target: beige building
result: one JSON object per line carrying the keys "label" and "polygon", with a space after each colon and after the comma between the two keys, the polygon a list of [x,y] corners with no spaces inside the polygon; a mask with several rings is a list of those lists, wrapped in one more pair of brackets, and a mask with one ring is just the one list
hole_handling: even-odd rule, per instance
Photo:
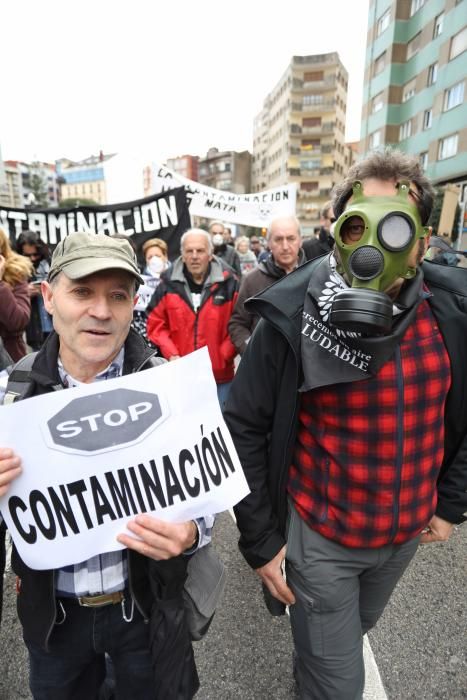
{"label": "beige building", "polygon": [[107,204],[108,200],[106,184],[105,168],[105,164],[109,159],[113,158],[115,154],[105,155],[102,151],[96,156],[91,156],[79,162],[72,161],[64,158],[56,162],[57,172],[60,178],[60,200],[69,199],[83,199],[92,200],[97,204]]}
{"label": "beige building", "polygon": [[265,99],[262,110],[255,119],[254,130],[252,170],[252,191],[257,191],[293,182],[297,183],[297,215],[301,222],[304,235],[311,235],[319,225],[319,210],[329,198],[332,186],[341,179],[353,157],[353,150],[345,146],[345,123],[348,75],[336,52],[332,53],[294,57],[274,89]]}

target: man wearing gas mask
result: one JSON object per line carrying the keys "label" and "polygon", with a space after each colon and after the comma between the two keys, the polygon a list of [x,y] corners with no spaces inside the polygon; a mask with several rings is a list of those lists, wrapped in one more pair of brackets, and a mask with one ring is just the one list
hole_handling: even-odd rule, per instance
{"label": "man wearing gas mask", "polygon": [[245,304],[261,318],[240,363],[224,413],[252,491],[235,509],[242,553],[261,578],[267,595],[277,606],[289,604],[296,656],[296,675],[301,697],[319,700],[355,700],[362,697],[364,682],[362,637],[376,622],[420,543],[448,540],[454,525],[464,521],[467,504],[467,271],[422,262],[429,240],[428,220],[433,202],[433,191],[416,158],[396,151],[376,152],[352,167],[344,181],[334,189],[335,250],[304,265]]}

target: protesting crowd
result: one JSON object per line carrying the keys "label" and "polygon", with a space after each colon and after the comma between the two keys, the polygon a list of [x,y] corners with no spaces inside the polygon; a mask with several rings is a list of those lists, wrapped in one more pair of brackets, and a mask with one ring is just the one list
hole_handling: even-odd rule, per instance
{"label": "protesting crowd", "polygon": [[[181,234],[179,256],[169,255],[168,240],[152,236],[136,242],[129,236],[81,231],[66,236],[51,250],[36,232],[25,230],[14,240],[0,228],[0,364],[4,412],[24,401],[70,388],[156,371],[207,347],[219,405],[250,491],[234,505],[241,554],[261,580],[267,608],[274,614],[290,613],[297,698],[320,700],[360,700],[364,689],[363,635],[375,625],[420,545],[446,541],[467,512],[467,269],[427,259],[434,191],[416,158],[390,149],[373,153],[351,167],[322,210],[316,237],[302,239],[300,220],[288,214],[270,219],[266,235],[233,236],[227,224],[213,219],[206,228],[189,227]],[[208,631],[226,574],[211,544],[216,512],[171,523],[143,510],[130,517],[116,549],[57,568],[36,569],[24,561],[13,539],[12,568],[17,578],[18,612],[28,653],[30,690],[35,700],[117,699],[130,700],[184,700],[194,697],[200,686],[192,645]],[[166,490],[176,494],[178,478],[189,495],[202,482],[206,491],[217,485],[208,464],[218,464],[219,481],[235,469],[220,434],[200,435],[200,449],[180,451],[181,478],[165,460]],[[21,455],[8,444],[0,444],[0,496],[4,509],[23,467]],[[214,603],[204,619],[196,605],[197,597],[212,590]],[[1,582],[5,565],[6,524],[2,518],[0,549]],[[73,523],[62,501],[62,523]],[[199,479],[188,468],[200,463]],[[147,409],[138,403],[132,418]],[[186,428],[180,413],[179,436]],[[160,483],[152,488],[162,499]],[[203,392],[197,398],[202,412]]]}

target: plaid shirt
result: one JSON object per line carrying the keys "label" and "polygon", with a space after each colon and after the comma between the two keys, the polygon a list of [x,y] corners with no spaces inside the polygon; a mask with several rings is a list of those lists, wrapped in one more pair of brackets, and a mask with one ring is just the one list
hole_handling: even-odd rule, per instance
{"label": "plaid shirt", "polygon": [[[126,587],[128,580],[128,566],[126,549],[97,555],[86,561],[57,570],[55,583],[56,595],[60,597],[75,597],[120,591]],[[94,381],[101,381],[117,377],[122,375],[124,357],[124,347],[110,365],[95,377]],[[209,543],[211,539],[211,532],[214,522],[214,516],[196,519],[199,535],[198,546],[203,546]],[[59,358],[58,365],[60,377],[65,387],[77,386],[82,384],[67,373]]]}
{"label": "plaid shirt", "polygon": [[450,384],[450,364],[441,334],[427,302],[423,301],[420,305],[415,319],[393,356],[374,377],[362,381],[320,388],[303,394],[301,402],[297,439],[288,482],[288,492],[298,512],[311,528],[328,538],[348,547],[380,547],[390,543],[400,544],[419,534],[434,512],[436,504],[436,481],[443,457],[444,421],[444,404]]}

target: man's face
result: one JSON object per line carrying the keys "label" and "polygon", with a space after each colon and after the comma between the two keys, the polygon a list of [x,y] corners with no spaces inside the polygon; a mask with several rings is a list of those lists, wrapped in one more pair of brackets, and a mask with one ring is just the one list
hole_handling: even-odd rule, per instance
{"label": "man's face", "polygon": [[329,234],[331,227],[332,223],[336,222],[335,221],[334,213],[332,208],[329,208],[320,219],[320,223],[323,229],[324,228]]}
{"label": "man's face", "polygon": [[261,250],[261,245],[260,240],[256,237],[252,237],[250,240],[250,247],[253,252],[257,255]]}
{"label": "man's face", "polygon": [[209,251],[209,246],[205,236],[198,234],[190,234],[185,238],[182,253],[182,259],[191,274],[195,280],[202,280],[206,275],[209,264],[212,259],[212,255]]}
{"label": "man's face", "polygon": [[121,349],[126,339],[133,316],[134,297],[134,278],[124,271],[110,270],[72,281],[62,272],[52,284],[45,282],[41,284],[46,309],[53,317],[53,325],[60,338],[60,356],[65,368],[75,378],[82,381],[92,380],[98,373],[107,367]]}
{"label": "man's face", "polygon": [[301,239],[295,223],[293,220],[284,219],[273,222],[268,240],[269,248],[276,264],[287,272],[291,271],[297,266],[299,252],[301,244]]}

